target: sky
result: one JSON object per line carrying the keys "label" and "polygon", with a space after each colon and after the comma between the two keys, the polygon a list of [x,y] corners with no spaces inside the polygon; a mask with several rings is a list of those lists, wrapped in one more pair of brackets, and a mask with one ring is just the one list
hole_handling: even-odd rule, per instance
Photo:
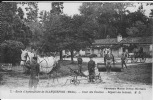
{"label": "sky", "polygon": [[[79,8],[82,4],[82,2],[74,2],[76,3],[72,2],[67,2],[62,5],[64,6],[63,13],[69,15],[69,16],[73,16],[75,14],[80,14],[79,9]],[[51,3],[39,3],[38,6],[40,10],[45,10],[50,11],[51,7]],[[145,13],[148,17],[150,12],[151,7],[149,6],[145,6],[144,4],[144,10],[146,10]],[[133,10],[133,12],[137,10],[139,6],[140,5],[135,4],[137,5],[134,7],[129,7],[128,9],[132,12]]]}
{"label": "sky", "polygon": [[[69,2],[71,3],[64,3],[63,6],[64,6],[63,13],[69,15],[69,16],[73,16],[75,14],[80,14],[79,9],[78,11],[79,7],[80,5],[81,7],[82,3],[75,3]],[[38,6],[40,10],[43,10],[50,11],[51,7],[51,3],[38,3]]]}
{"label": "sky", "polygon": [[[63,7],[64,5],[63,13],[69,15],[69,16],[73,16],[75,14],[80,14],[79,9],[79,8],[82,4],[82,2],[64,2]],[[47,3],[43,2],[39,2],[38,4],[39,12],[43,10],[50,11],[51,7],[51,2],[45,2]],[[151,7],[149,6],[144,6],[145,11],[146,9],[145,13],[148,17],[150,12]],[[128,9],[132,12],[133,10],[133,12],[137,10],[139,5],[134,6],[136,7],[129,7]],[[25,10],[24,12],[26,12]]]}

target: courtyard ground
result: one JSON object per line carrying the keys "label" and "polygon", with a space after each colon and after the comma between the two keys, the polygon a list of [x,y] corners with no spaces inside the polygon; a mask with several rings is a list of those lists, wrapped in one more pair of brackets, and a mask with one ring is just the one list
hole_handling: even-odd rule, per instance
{"label": "courtyard ground", "polygon": [[[100,73],[101,79],[102,77],[102,82],[98,83],[89,83],[87,79],[87,78],[82,77],[78,77],[79,81],[80,79],[80,83],[79,85],[75,85],[70,83],[70,79],[72,79],[73,78],[69,75],[71,74],[69,68],[70,67],[75,70],[78,69],[77,63],[74,59],[75,63],[71,65],[71,61],[67,60],[63,61],[61,61],[61,67],[58,73],[58,78],[53,81],[53,79],[48,79],[48,78],[47,74],[41,74],[40,76],[40,80],[38,86],[38,90],[41,89],[50,89],[75,90],[73,91],[82,90],[102,90],[105,88],[126,88],[144,88],[146,89],[145,93],[151,93],[152,87],[152,64],[153,63],[149,62],[153,60],[147,60],[149,61],[147,63],[132,63],[134,64],[129,63],[127,64],[128,66],[127,70],[125,67],[121,72],[109,72],[111,73],[103,72],[98,72],[98,69],[96,69],[96,74]],[[0,73],[2,76],[3,80],[1,81],[0,88],[1,90],[12,89],[22,89],[20,88],[28,89],[29,75],[26,75],[22,73],[22,68],[19,66],[18,68],[16,67],[13,68],[12,71],[8,72],[0,72]],[[83,67],[83,71],[85,75],[88,75],[87,66],[87,60],[89,59],[82,59],[84,60]],[[67,80],[67,84],[66,82]]]}

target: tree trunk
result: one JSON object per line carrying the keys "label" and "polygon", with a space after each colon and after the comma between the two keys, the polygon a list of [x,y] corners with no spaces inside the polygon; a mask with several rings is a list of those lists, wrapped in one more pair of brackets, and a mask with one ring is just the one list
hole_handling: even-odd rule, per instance
{"label": "tree trunk", "polygon": [[62,53],[62,49],[60,52],[60,60],[63,60]]}
{"label": "tree trunk", "polygon": [[71,63],[74,63],[73,58],[74,54],[73,56],[73,50],[71,50]]}

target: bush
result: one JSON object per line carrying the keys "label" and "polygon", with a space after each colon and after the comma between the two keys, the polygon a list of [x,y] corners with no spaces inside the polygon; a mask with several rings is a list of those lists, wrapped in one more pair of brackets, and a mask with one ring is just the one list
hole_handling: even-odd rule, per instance
{"label": "bush", "polygon": [[19,63],[21,59],[21,49],[25,48],[24,47],[23,43],[17,41],[11,40],[6,40],[8,41],[4,41],[0,46],[2,51],[2,56],[3,60],[2,58],[2,63],[12,63],[14,65],[17,63]]}

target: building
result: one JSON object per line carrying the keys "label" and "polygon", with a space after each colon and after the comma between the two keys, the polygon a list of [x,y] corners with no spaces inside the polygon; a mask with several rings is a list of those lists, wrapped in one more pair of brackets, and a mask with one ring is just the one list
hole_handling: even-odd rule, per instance
{"label": "building", "polygon": [[[87,56],[91,54],[95,54],[99,57],[104,57],[104,54],[105,50],[110,49],[111,49],[112,52],[115,57],[120,57],[124,50],[128,51],[129,53],[133,53],[137,48],[139,51],[140,47],[142,47],[144,52],[149,55],[152,55],[153,46],[152,41],[153,36],[152,38],[152,36],[142,37],[132,37],[122,38],[122,36],[120,35],[118,35],[117,38],[109,38],[109,37],[105,39],[99,39],[95,40],[91,47],[89,48],[83,49],[85,50],[80,50],[80,51],[76,53],[79,54],[82,56]],[[70,55],[70,52],[69,51],[65,52],[64,50],[63,54],[67,54],[66,53]],[[75,53],[77,52],[75,51],[74,51]],[[130,49],[131,48],[133,49]]]}
{"label": "building", "polygon": [[[95,54],[99,57],[104,57],[104,53],[105,49],[111,48],[109,49],[111,49],[114,56],[116,57],[120,57],[123,51],[126,50],[128,50],[126,51],[133,53],[136,48],[139,49],[141,48],[139,47],[142,47],[144,52],[148,54],[148,55],[152,55],[152,46],[153,48],[152,39],[153,37],[152,36],[144,37],[132,37],[122,38],[122,36],[120,35],[118,35],[117,38],[113,38],[99,39],[95,40],[95,41],[92,45],[92,46],[89,51],[90,51],[90,54]],[[130,47],[134,48],[135,49],[130,49]]]}

